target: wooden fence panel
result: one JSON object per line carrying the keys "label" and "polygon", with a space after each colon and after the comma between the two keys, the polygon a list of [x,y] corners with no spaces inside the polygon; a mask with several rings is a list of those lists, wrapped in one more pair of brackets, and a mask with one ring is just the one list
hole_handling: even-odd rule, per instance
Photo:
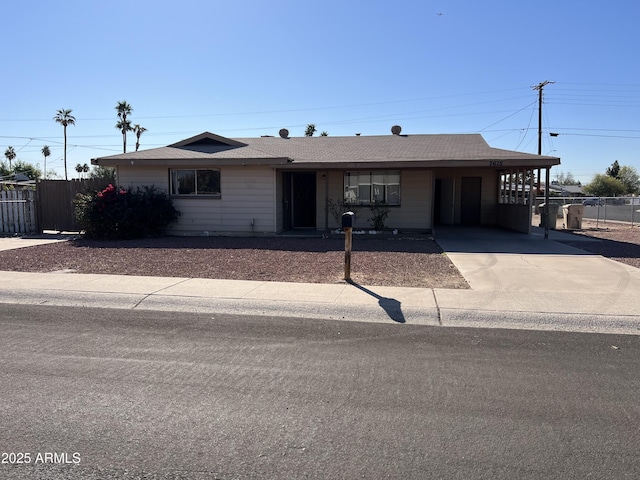
{"label": "wooden fence panel", "polygon": [[35,196],[35,192],[29,188],[24,190],[0,191],[0,233],[5,234],[20,234],[35,233],[37,230],[37,216]]}
{"label": "wooden fence panel", "polygon": [[37,196],[38,227],[40,231],[48,230],[63,231],[79,231],[75,218],[73,201],[78,193],[83,193],[102,189],[114,181],[107,179],[73,179],[68,181],[62,180],[43,180],[38,182],[36,189]]}

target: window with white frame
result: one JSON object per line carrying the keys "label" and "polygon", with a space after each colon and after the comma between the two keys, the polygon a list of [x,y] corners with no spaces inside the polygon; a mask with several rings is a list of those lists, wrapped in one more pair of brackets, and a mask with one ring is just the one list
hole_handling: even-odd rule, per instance
{"label": "window with white frame", "polygon": [[205,196],[217,198],[221,197],[220,180],[220,171],[211,169],[172,169],[170,172],[170,187],[171,195],[180,196]]}
{"label": "window with white frame", "polygon": [[345,172],[344,182],[345,188],[345,202],[357,204],[372,204],[377,202],[389,205],[400,205],[400,171],[356,171],[354,172]]}

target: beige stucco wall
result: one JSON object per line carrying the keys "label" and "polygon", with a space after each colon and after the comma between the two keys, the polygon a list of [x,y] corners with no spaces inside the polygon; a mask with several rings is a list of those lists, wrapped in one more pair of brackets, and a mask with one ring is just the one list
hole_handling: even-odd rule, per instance
{"label": "beige stucco wall", "polygon": [[[178,235],[254,234],[273,234],[275,222],[274,170],[268,167],[221,167],[221,198],[197,198],[173,197],[173,204],[181,214],[177,222],[171,226],[169,232]],[[169,169],[165,167],[127,167],[119,166],[118,171],[118,181],[121,186],[134,187],[152,185],[167,192],[169,187]],[[189,168],[187,165],[180,168]]]}
{"label": "beige stucco wall", "polygon": [[[385,226],[392,229],[427,230],[432,229],[432,217],[433,175],[431,170],[418,169],[401,171],[400,185],[401,191],[401,206],[390,206],[390,213],[385,222]],[[318,230],[325,230],[327,198],[336,201],[342,200],[344,193],[344,170],[334,170],[332,171],[318,171],[316,179],[316,225]],[[371,216],[371,210],[366,206],[361,206],[358,211],[356,217],[356,228],[371,228],[368,220]],[[340,226],[330,212],[328,218],[328,225],[331,230]]]}
{"label": "beige stucco wall", "polygon": [[[282,231],[284,223],[282,204],[283,196],[282,171],[260,166],[239,167],[221,167],[221,199],[173,197],[174,206],[182,213],[178,222],[171,227],[170,233],[185,235],[248,234],[272,234]],[[451,178],[454,182],[454,223],[460,223],[461,177],[482,177],[481,198],[481,224],[495,226],[498,222],[498,177],[496,171],[489,169],[452,169],[414,169],[401,171],[401,206],[390,206],[390,213],[385,223],[386,227],[417,231],[433,229],[433,198],[434,182],[436,178]],[[344,190],[344,170],[317,170],[316,175],[316,229],[322,231],[328,226],[331,230],[340,226],[326,209],[327,199],[341,200]],[[119,166],[118,171],[118,185],[135,187],[153,185],[167,192],[169,185],[169,168],[164,167]],[[356,220],[356,228],[369,228],[370,209],[364,205],[359,210]]]}
{"label": "beige stucco wall", "polygon": [[497,206],[498,196],[498,175],[496,171],[491,169],[463,169],[450,168],[446,169],[436,169],[434,172],[434,179],[452,179],[454,183],[454,223],[459,224],[461,220],[461,191],[462,177],[479,177],[482,179],[481,184],[481,200],[480,221],[482,225],[493,225],[497,224],[498,216]]}

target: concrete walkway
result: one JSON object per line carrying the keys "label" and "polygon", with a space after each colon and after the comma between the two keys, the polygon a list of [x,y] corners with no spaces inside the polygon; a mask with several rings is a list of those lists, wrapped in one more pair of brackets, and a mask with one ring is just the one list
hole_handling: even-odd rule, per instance
{"label": "concrete walkway", "polygon": [[[184,313],[238,314],[428,325],[535,329],[640,334],[640,270],[557,242],[567,233],[553,231],[549,240],[545,240],[541,232],[528,235],[499,230],[458,228],[438,228],[436,239],[471,286],[470,290],[433,289],[367,286],[346,283],[334,284],[301,284],[297,283],[103,275],[88,275],[61,272],[51,273],[0,272],[0,303],[16,303],[173,311]],[[37,244],[48,239],[0,239],[0,249]]]}
{"label": "concrete walkway", "polygon": [[0,251],[9,250],[57,242],[66,241],[76,235],[56,234],[45,234],[22,237],[20,236],[14,236],[0,237]]}

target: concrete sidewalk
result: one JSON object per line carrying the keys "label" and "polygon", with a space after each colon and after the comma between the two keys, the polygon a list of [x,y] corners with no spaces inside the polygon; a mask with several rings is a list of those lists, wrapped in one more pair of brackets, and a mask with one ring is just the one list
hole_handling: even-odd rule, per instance
{"label": "concrete sidewalk", "polygon": [[17,303],[174,311],[184,313],[238,314],[428,325],[535,329],[640,334],[640,270],[535,235],[526,235],[498,230],[446,228],[437,230],[437,240],[471,286],[471,290],[459,290],[366,286],[346,283],[334,284],[302,284],[298,283],[104,275],[87,275],[72,273],[32,273],[0,271],[0,303]]}

